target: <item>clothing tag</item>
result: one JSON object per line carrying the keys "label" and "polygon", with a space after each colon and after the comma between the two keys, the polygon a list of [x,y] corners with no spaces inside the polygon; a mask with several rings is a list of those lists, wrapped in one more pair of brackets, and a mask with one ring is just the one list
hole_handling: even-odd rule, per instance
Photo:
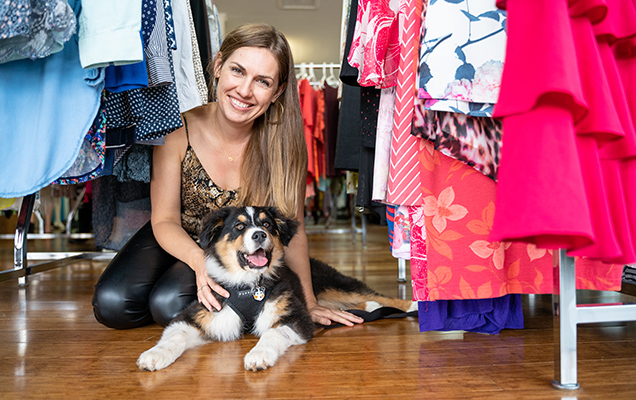
{"label": "clothing tag", "polygon": [[265,297],[265,287],[259,286],[257,286],[252,290],[253,298],[258,301],[262,301]]}

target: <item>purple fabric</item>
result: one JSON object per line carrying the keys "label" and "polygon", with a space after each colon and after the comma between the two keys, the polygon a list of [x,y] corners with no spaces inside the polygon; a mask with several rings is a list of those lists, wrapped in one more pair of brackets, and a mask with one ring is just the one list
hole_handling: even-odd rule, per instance
{"label": "purple fabric", "polygon": [[420,328],[420,332],[437,330],[438,331],[463,330],[471,332],[497,334],[503,329],[522,329],[524,320],[520,294],[512,294],[493,299],[420,301],[418,305],[418,312]]}

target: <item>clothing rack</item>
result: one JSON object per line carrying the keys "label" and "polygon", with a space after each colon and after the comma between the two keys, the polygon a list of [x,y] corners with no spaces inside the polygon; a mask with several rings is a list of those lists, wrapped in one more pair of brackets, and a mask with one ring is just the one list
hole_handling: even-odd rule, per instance
{"label": "clothing rack", "polygon": [[[23,197],[22,203],[20,209],[15,233],[13,237],[14,241],[14,266],[13,270],[0,271],[0,282],[9,280],[18,279],[18,286],[27,286],[27,276],[37,273],[69,265],[79,260],[108,260],[113,258],[115,253],[88,252],[76,253],[63,252],[49,253],[31,253],[29,258],[27,255],[27,243],[30,220],[35,202],[35,194],[31,194]],[[68,233],[59,235],[43,234],[34,234],[34,238],[49,238],[60,237],[87,238],[83,235],[90,235],[91,238],[93,234],[72,234]],[[28,265],[28,258],[34,259],[51,260],[31,266]],[[71,228],[67,220],[67,229]],[[80,197],[76,200],[76,204],[78,204]],[[72,218],[72,214],[70,214],[68,219]]]}
{"label": "clothing rack", "polygon": [[[312,86],[320,86],[323,81],[335,88],[340,83],[339,78],[334,72],[335,67],[340,69],[341,65],[336,63],[312,63],[303,63],[295,64],[294,68],[300,71],[296,75],[298,79],[303,78],[308,78]],[[320,80],[315,75],[316,70],[323,72]],[[326,70],[329,69],[329,72]]]}
{"label": "clothing rack", "polygon": [[554,268],[554,281],[553,302],[555,349],[555,378],[552,382],[553,386],[559,389],[574,390],[580,387],[577,381],[577,324],[592,323],[636,321],[636,304],[624,304],[620,305],[608,304],[589,304],[577,306],[576,295],[576,282],[574,258],[567,256],[566,250],[561,249],[554,256],[554,262],[558,264],[558,268]]}
{"label": "clothing rack", "polygon": [[336,63],[316,63],[310,62],[312,63],[299,63],[294,65],[295,70],[296,69],[305,68],[340,68],[341,66],[340,64]]}
{"label": "clothing rack", "polygon": [[[324,229],[315,229],[307,230],[307,234],[328,233],[352,233],[352,243],[356,244],[356,233],[362,233],[362,245],[366,247],[367,239],[366,216],[360,213],[361,227],[356,227],[356,218],[355,207],[352,208],[351,228],[329,228],[331,220],[328,220]],[[309,74],[315,78],[313,74],[314,70],[322,70],[323,74],[322,78],[326,78],[326,70],[330,69],[331,72],[335,68],[341,68],[341,64],[337,63],[325,63],[303,62],[294,64],[294,68],[299,70],[300,74],[309,70]],[[320,83],[318,82],[312,82],[312,86]],[[330,213],[330,218],[333,218],[333,213]],[[333,204],[333,199],[331,201]]]}

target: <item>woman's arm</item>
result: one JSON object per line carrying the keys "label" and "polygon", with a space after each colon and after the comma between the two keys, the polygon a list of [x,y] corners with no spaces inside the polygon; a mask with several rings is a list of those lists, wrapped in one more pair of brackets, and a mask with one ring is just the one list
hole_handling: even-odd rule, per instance
{"label": "woman's arm", "polygon": [[165,144],[154,148],[151,181],[151,221],[154,235],[163,249],[173,256],[187,264],[195,272],[198,291],[197,295],[200,302],[209,310],[213,308],[220,310],[221,306],[212,293],[213,290],[224,297],[228,297],[228,292],[210,278],[206,270],[204,252],[199,246],[187,233],[181,225],[181,163],[187,147],[186,131],[182,128],[166,136]]}
{"label": "woman's arm", "polygon": [[304,190],[303,195],[297,215],[298,220],[300,224],[298,232],[290,242],[285,254],[285,259],[287,264],[299,277],[304,291],[308,309],[314,322],[324,325],[330,325],[332,321],[338,322],[348,326],[353,326],[354,323],[362,323],[363,319],[346,311],[334,310],[319,305],[313,291],[310,266],[309,261],[308,242],[304,220]]}

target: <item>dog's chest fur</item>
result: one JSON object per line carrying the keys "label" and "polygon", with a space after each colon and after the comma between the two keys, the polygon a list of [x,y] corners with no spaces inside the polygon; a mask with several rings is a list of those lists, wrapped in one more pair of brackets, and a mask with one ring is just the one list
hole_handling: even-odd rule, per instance
{"label": "dog's chest fur", "polygon": [[[302,336],[307,339],[312,338],[315,326],[306,308],[301,284],[296,274],[286,266],[280,266],[277,270],[276,279],[267,279],[260,283],[265,289],[267,298],[262,301],[260,309],[248,318],[242,310],[237,311],[236,304],[241,302],[234,302],[217,295],[217,298],[223,306],[221,311],[208,311],[202,304],[195,302],[175,318],[175,322],[183,321],[198,328],[208,339],[225,341],[236,340],[245,333],[249,333],[259,336],[268,329],[284,324],[293,324]],[[239,292],[230,289],[231,297]],[[248,291],[252,289],[242,289]]]}

